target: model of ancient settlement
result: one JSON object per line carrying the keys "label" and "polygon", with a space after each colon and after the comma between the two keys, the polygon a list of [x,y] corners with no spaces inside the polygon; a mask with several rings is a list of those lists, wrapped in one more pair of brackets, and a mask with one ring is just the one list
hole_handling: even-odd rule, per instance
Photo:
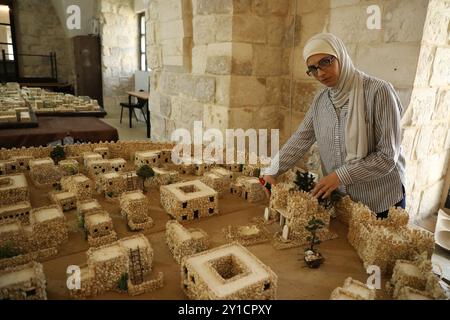
{"label": "model of ancient settlement", "polygon": [[[300,169],[287,172],[273,189],[270,204],[258,179],[261,166],[255,165],[173,164],[171,154],[173,145],[148,142],[119,142],[5,150],[0,151],[0,299],[127,299],[139,295],[145,299],[382,299],[447,299],[446,294],[433,270],[430,258],[434,248],[433,234],[409,226],[407,212],[392,207],[388,220],[377,220],[365,204],[353,202],[347,197],[326,203],[319,202],[308,193],[314,182],[311,175]],[[379,289],[369,284],[367,268],[374,266],[379,269],[383,284]]]}

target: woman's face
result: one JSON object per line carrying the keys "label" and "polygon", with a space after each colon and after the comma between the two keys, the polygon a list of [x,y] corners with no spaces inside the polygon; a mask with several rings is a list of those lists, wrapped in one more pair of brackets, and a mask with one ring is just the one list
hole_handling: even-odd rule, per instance
{"label": "woman's face", "polygon": [[328,54],[317,54],[310,57],[307,61],[307,68],[311,71],[310,74],[323,84],[328,87],[334,87],[338,84],[340,76],[340,65],[338,59]]}

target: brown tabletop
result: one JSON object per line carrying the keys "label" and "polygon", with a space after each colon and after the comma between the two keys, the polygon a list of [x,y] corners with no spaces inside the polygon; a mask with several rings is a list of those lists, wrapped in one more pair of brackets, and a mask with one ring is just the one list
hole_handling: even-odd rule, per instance
{"label": "brown tabletop", "polygon": [[6,129],[0,130],[0,147],[9,148],[18,147],[45,146],[52,142],[64,139],[65,137],[70,136],[76,140],[85,142],[118,141],[118,134],[117,129],[96,118],[86,117],[72,117],[68,118],[54,117],[39,117],[39,127],[35,128],[13,129]]}
{"label": "brown tabletop", "polygon": [[149,100],[149,94],[148,92],[140,91],[139,92],[135,91],[129,91],[126,93],[130,96],[136,97],[145,100]]}

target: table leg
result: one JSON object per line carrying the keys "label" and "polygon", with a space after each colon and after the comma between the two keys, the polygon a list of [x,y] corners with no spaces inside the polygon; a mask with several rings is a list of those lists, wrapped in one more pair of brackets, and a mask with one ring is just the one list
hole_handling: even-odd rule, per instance
{"label": "table leg", "polygon": [[129,111],[129,128],[132,128],[132,109],[130,106]]}
{"label": "table leg", "polygon": [[129,107],[130,105],[129,110],[129,128],[132,128],[132,115],[131,100],[131,95],[129,95]]}
{"label": "table leg", "polygon": [[146,110],[147,114],[147,138],[151,139],[151,129],[150,114],[149,107],[149,103],[147,100],[147,106]]}

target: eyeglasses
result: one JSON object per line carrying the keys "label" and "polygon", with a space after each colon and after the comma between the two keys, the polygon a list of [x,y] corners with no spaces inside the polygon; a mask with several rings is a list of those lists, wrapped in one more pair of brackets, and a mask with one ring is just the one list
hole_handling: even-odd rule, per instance
{"label": "eyeglasses", "polygon": [[308,66],[308,71],[306,72],[308,75],[309,76],[317,76],[318,72],[319,69],[323,71],[324,70],[331,66],[336,57],[332,56],[328,56],[323,58],[319,61],[317,66],[313,65]]}

